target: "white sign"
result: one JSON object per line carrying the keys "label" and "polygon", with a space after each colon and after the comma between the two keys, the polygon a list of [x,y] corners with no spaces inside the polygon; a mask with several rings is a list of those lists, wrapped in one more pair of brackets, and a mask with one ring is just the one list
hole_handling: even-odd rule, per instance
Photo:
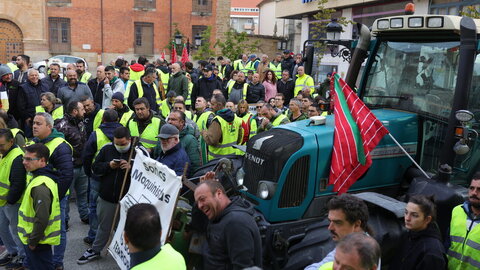
{"label": "white sign", "polygon": [[144,155],[140,150],[136,150],[136,157],[131,172],[131,183],[128,192],[120,202],[121,207],[120,212],[120,218],[117,229],[114,235],[112,242],[108,248],[110,253],[122,270],[126,270],[130,268],[130,257],[128,252],[128,248],[124,241],[123,234],[128,209],[133,205],[140,203],[149,203],[155,205],[160,215],[162,228],[161,245],[165,243],[179,191],[182,185],[181,177],[176,175],[174,171],[170,169],[166,166]]}
{"label": "white sign", "polygon": [[82,44],[82,49],[86,50],[90,50],[91,48],[91,44]]}

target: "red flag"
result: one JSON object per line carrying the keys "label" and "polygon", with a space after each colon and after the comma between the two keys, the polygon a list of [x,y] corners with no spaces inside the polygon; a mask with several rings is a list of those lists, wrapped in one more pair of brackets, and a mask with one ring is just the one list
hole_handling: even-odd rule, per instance
{"label": "red flag", "polygon": [[185,63],[189,61],[189,57],[188,52],[186,45],[187,44],[184,44],[182,52],[181,62],[182,62],[184,66],[185,64]]}
{"label": "red flag", "polygon": [[335,123],[334,140],[329,183],[334,185],[334,190],[340,194],[346,192],[352,184],[365,173],[372,163],[370,153],[384,136],[390,132],[383,125],[372,113],[338,74],[334,74],[334,96],[335,100],[334,107]]}
{"label": "red flag", "polygon": [[165,61],[165,48],[161,54],[161,58],[164,62]]}
{"label": "red flag", "polygon": [[173,63],[177,62],[177,58],[176,47],[175,43],[172,42],[171,60],[171,63]]}

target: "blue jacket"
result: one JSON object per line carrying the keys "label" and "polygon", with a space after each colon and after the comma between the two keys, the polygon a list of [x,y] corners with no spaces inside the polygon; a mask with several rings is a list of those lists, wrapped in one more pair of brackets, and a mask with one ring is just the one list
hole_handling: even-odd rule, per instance
{"label": "blue jacket", "polygon": [[[82,158],[83,160],[83,166],[86,176],[97,178],[92,174],[92,164],[94,160],[95,153],[97,152],[97,139],[96,132],[92,132],[89,137],[85,145]],[[108,123],[102,123],[99,128],[113,143],[114,134],[114,130],[118,127],[123,126],[117,122],[110,122]]]}
{"label": "blue jacket", "polygon": [[184,167],[186,162],[190,163],[190,161],[186,152],[182,146],[181,147],[181,143],[179,143],[171,149],[169,150],[165,153],[161,151],[160,155],[157,159],[157,160],[171,169],[175,171],[178,177],[179,176],[183,175],[183,173]]}
{"label": "blue jacket", "polygon": [[35,107],[39,105],[41,100],[40,95],[43,93],[48,91],[48,88],[40,80],[37,85],[33,85],[28,81],[25,83],[21,84],[19,88],[18,105],[18,111],[22,120],[28,119],[29,118],[33,118],[35,114]]}
{"label": "blue jacket", "polygon": [[[50,156],[48,163],[51,164],[58,174],[58,177],[53,179],[57,182],[58,186],[59,200],[63,199],[73,180],[73,168],[72,149],[68,144],[64,142],[57,147]],[[46,138],[42,140],[35,138],[33,139],[35,143],[46,143],[57,137],[64,137],[63,133],[58,132],[56,129],[53,129],[51,134]]]}

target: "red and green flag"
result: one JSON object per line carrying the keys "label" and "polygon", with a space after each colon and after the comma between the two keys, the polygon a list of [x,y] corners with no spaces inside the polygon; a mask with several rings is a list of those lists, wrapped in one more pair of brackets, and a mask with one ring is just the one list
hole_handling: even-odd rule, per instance
{"label": "red and green flag", "polygon": [[370,153],[385,135],[390,133],[366,106],[338,74],[334,74],[334,110],[335,120],[334,139],[329,184],[334,186],[334,191],[340,194],[348,191],[349,187],[354,184],[356,180],[362,176],[372,164]]}
{"label": "red and green flag", "polygon": [[185,63],[189,61],[189,56],[188,51],[186,45],[187,44],[184,44],[182,52],[181,61],[184,66],[185,64]]}

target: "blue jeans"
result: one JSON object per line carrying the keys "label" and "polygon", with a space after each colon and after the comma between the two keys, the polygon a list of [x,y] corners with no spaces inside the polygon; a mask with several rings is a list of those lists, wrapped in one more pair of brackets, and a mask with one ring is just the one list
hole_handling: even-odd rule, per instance
{"label": "blue jeans", "polygon": [[50,245],[39,244],[34,250],[30,250],[29,246],[24,245],[24,249],[26,254],[27,262],[30,270],[54,270],[54,265],[52,261],[52,250]]}
{"label": "blue jeans", "polygon": [[96,180],[92,178],[89,178],[90,187],[89,194],[89,226],[90,226],[87,237],[91,240],[93,241],[95,239],[97,231],[98,226],[97,209],[97,200],[99,191],[100,183]]}
{"label": "blue jeans", "polygon": [[66,196],[60,201],[61,223],[61,233],[60,244],[56,246],[54,246],[53,257],[53,262],[55,266],[63,266],[64,253],[65,253],[67,239],[66,228],[66,207],[68,203],[68,196]]}
{"label": "blue jeans", "polygon": [[[76,196],[76,202],[79,214],[81,220],[86,220],[89,218],[89,214],[87,198],[88,184],[88,178],[84,172],[83,167],[74,168],[74,174],[73,181],[70,187],[74,188]],[[66,220],[69,221],[69,205],[67,204],[66,216]]]}
{"label": "blue jeans", "polygon": [[17,228],[18,222],[18,210],[21,205],[17,204],[11,205],[7,203],[6,205],[0,207],[0,235],[9,254],[17,254],[22,257],[25,257],[25,252],[23,247],[23,243],[19,239]]}

